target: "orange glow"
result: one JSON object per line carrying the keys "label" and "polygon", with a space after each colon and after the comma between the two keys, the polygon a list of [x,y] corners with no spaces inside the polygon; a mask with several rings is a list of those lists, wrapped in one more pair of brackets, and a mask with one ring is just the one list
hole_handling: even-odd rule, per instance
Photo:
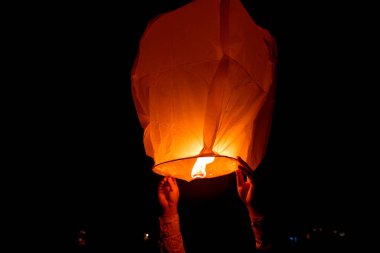
{"label": "orange glow", "polygon": [[[274,38],[264,29],[258,26],[251,18],[239,0],[212,0],[204,1],[196,0],[178,9],[161,15],[151,21],[145,31],[140,41],[139,51],[132,72],[132,93],[135,106],[144,134],[143,140],[146,154],[154,159],[153,172],[190,181],[196,178],[211,178],[234,172],[237,168],[236,157],[240,156],[255,170],[265,155],[270,130],[275,93],[275,85],[274,78],[276,62],[276,47]],[[205,157],[215,157],[210,163]]]}
{"label": "orange glow", "polygon": [[191,173],[191,177],[194,178],[204,178],[206,175],[206,168],[207,164],[209,164],[213,162],[215,158],[213,157],[198,157],[194,165]]}

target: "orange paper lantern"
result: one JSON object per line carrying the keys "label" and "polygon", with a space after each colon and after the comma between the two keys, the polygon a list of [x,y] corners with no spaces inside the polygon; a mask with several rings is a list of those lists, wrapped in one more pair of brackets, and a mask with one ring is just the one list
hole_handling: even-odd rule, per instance
{"label": "orange paper lantern", "polygon": [[274,103],[275,87],[274,81],[276,58],[275,41],[268,31],[257,25],[250,16],[239,0],[196,0],[176,10],[160,15],[149,24],[141,38],[139,50],[132,72],[132,91],[135,107],[141,124],[144,130],[144,146],[147,155],[154,159],[153,171],[158,174],[171,176],[188,181],[198,178],[210,178],[229,174],[237,169],[236,157],[240,156],[255,170],[265,155],[270,129]]}

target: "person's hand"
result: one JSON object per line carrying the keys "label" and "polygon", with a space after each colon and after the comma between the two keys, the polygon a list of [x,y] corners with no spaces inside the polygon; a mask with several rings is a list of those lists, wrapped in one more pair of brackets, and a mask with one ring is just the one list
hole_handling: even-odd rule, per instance
{"label": "person's hand", "polygon": [[158,197],[159,203],[162,208],[162,216],[167,216],[174,215],[178,214],[177,207],[178,207],[179,195],[179,189],[175,178],[167,176],[166,176],[159,182],[158,191]]}
{"label": "person's hand", "polygon": [[[236,171],[237,190],[240,198],[243,202],[247,208],[251,216],[252,215],[258,215],[258,212],[256,207],[255,206],[254,197],[255,199],[254,190],[255,186],[253,180],[254,170],[239,156],[238,155],[237,159],[239,162],[238,168]],[[247,181],[245,181],[244,176],[245,174],[247,178]]]}

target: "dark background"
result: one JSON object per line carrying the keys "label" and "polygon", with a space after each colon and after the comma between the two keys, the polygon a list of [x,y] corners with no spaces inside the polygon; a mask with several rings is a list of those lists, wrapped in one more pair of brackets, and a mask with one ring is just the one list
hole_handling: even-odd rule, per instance
{"label": "dark background", "polygon": [[[31,74],[39,77],[43,86],[32,110],[33,137],[29,148],[33,149],[36,142],[43,147],[43,152],[37,156],[43,160],[40,171],[44,181],[37,188],[46,207],[41,213],[47,217],[50,229],[42,233],[51,235],[59,243],[52,247],[69,252],[79,251],[98,252],[129,252],[136,243],[137,252],[150,252],[158,238],[158,223],[159,209],[156,196],[156,187],[160,177],[150,172],[153,162],[145,153],[142,142],[143,132],[138,120],[131,94],[130,74],[140,38],[149,20],[160,13],[174,9],[190,1],[144,0],[137,3],[108,4],[100,3],[48,6],[48,10],[33,27],[36,47],[32,55],[44,63]],[[290,251],[310,245],[305,238],[308,233],[315,238],[322,235],[329,239],[314,244],[316,248],[343,241],[338,234],[344,232],[345,243],[351,239],[355,173],[349,172],[355,168],[355,128],[353,117],[360,118],[360,114],[352,104],[355,98],[353,86],[357,82],[352,62],[355,52],[350,31],[355,24],[348,25],[351,17],[345,8],[353,8],[347,5],[336,7],[319,2],[295,3],[280,1],[253,1],[244,0],[244,4],[257,24],[269,30],[277,41],[278,59],[276,104],[267,155],[259,169],[260,199],[271,221],[272,233],[280,245]],[[248,218],[236,191],[235,178],[233,174],[218,178],[189,182],[179,181],[181,196],[179,207],[183,236],[188,252],[199,252],[203,249],[223,250],[232,247],[237,247],[235,252],[253,245]],[[81,248],[77,243],[79,230],[86,230],[87,245]],[[300,242],[296,245],[290,240],[295,235]],[[143,241],[144,233],[150,233],[150,240]],[[28,208],[37,209],[38,205],[34,204]]]}

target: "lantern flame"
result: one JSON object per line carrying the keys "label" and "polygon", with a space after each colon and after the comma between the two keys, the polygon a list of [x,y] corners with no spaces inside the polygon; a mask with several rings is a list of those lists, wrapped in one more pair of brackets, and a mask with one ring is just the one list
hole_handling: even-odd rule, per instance
{"label": "lantern flame", "polygon": [[209,164],[213,162],[215,158],[213,157],[198,157],[194,165],[191,173],[191,177],[194,178],[204,178],[206,175],[206,168],[207,164]]}

